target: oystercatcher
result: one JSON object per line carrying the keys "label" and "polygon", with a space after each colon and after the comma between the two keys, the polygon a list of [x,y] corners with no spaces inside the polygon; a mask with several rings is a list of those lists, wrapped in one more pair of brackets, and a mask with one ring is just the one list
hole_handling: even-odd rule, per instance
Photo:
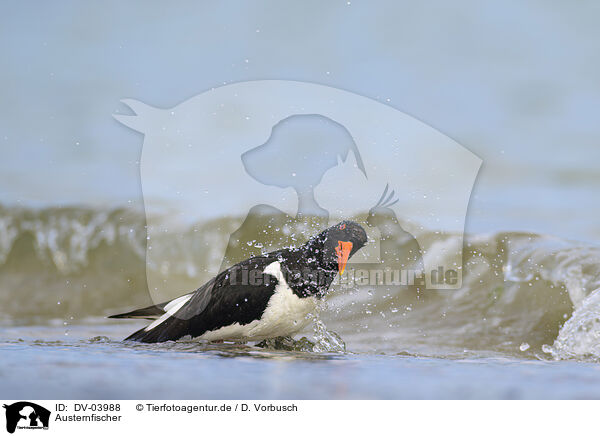
{"label": "oystercatcher", "polygon": [[318,298],[322,297],[329,288],[337,272],[342,274],[349,258],[367,243],[366,231],[358,224],[351,221],[344,221],[316,235],[300,247],[283,249],[245,260],[222,272],[195,291],[167,302],[126,313],[113,316],[109,318],[141,318],[155,320],[149,325],[125,339],[149,343],[177,340],[185,336],[211,341],[259,341],[270,338],[293,335],[302,329],[308,322],[307,316],[315,307]]}

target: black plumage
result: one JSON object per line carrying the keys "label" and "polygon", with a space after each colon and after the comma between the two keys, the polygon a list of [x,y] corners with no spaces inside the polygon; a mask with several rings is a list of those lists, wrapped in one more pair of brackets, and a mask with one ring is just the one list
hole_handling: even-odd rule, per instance
{"label": "black plumage", "polygon": [[[294,301],[313,297],[320,298],[329,288],[337,272],[343,270],[346,261],[367,242],[366,233],[361,226],[351,221],[344,221],[316,235],[305,244],[299,247],[283,249],[243,261],[222,272],[192,293],[174,300],[122,314],[110,318],[135,318],[160,319],[149,326],[134,333],[126,339],[144,342],[160,342],[179,339],[185,336],[198,337],[228,326],[237,325],[244,326],[261,319],[280,284],[297,297]],[[281,336],[275,330],[271,336]],[[277,269],[276,273],[264,270]],[[342,246],[348,251],[342,254]],[[182,305],[177,309],[177,303]]]}

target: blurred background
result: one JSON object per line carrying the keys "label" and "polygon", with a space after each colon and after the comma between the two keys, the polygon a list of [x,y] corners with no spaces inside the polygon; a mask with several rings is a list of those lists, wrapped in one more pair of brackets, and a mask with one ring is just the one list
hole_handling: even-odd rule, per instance
{"label": "blurred background", "polygon": [[127,96],[166,109],[208,89],[234,82],[260,79],[289,79],[329,85],[382,101],[421,120],[457,141],[484,160],[470,205],[467,232],[526,230],[582,240],[598,240],[600,233],[597,222],[600,154],[597,104],[600,96],[600,61],[598,57],[600,6],[593,0],[561,5],[538,1],[513,1],[484,5],[476,1],[408,3],[347,1],[317,2],[179,2],[175,5],[158,2],[38,2],[34,5],[12,2],[0,5],[0,49],[2,56],[0,75],[0,205],[38,207],[78,205],[113,208],[124,205],[142,211],[138,165],[143,137],[114,121],[112,113],[130,113],[119,101]]}

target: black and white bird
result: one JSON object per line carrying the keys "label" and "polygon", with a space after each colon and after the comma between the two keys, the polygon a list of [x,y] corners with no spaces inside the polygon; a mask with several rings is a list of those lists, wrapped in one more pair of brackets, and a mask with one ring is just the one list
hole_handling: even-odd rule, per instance
{"label": "black and white bird", "polygon": [[316,235],[300,247],[283,249],[245,260],[222,272],[195,291],[164,303],[122,314],[111,316],[111,318],[141,318],[155,320],[149,325],[125,339],[150,343],[176,340],[186,336],[209,341],[256,341],[295,334],[308,323],[307,315],[314,310],[318,299],[326,293],[338,272],[343,273],[348,259],[367,243],[367,234],[360,225],[351,221],[344,221]]}

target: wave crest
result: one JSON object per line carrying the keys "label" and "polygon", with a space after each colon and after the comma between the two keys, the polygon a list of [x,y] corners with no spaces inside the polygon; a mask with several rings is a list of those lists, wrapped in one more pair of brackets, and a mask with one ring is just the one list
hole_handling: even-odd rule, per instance
{"label": "wave crest", "polygon": [[[335,287],[328,299],[330,310],[321,313],[328,328],[340,333],[349,348],[382,352],[454,356],[470,350],[543,358],[600,360],[600,247],[532,233],[505,232],[491,235],[470,235],[465,239],[463,266],[463,288],[459,290],[420,291],[408,286],[350,288]],[[55,318],[66,319],[106,315],[113,311],[150,303],[146,282],[146,228],[143,214],[123,209],[104,211],[79,208],[32,210],[0,207],[0,322],[12,324],[42,322]],[[223,261],[211,248],[213,239],[228,240],[236,221],[232,218],[223,218],[190,227],[168,247],[173,256],[169,265],[149,265],[170,280],[180,280],[184,292],[190,283],[201,285]],[[457,235],[445,234],[440,246],[453,246],[458,239]],[[431,232],[431,237],[439,237],[439,233]]]}

